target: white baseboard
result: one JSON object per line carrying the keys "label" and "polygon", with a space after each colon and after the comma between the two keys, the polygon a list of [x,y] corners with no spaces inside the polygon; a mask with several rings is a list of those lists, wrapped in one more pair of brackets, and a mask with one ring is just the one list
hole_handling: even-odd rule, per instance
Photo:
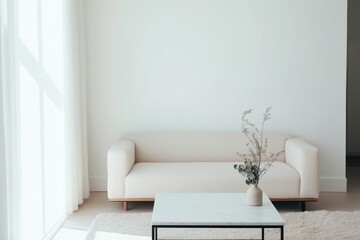
{"label": "white baseboard", "polygon": [[[323,192],[346,192],[347,190],[347,178],[331,177],[320,177],[320,191]],[[90,185],[90,191],[107,191],[107,177],[90,177],[89,181]]]}
{"label": "white baseboard", "polygon": [[107,191],[107,177],[104,177],[98,176],[96,177],[90,177],[89,179],[90,191]]}
{"label": "white baseboard", "polygon": [[333,177],[320,177],[320,191],[323,192],[347,192],[347,178]]}

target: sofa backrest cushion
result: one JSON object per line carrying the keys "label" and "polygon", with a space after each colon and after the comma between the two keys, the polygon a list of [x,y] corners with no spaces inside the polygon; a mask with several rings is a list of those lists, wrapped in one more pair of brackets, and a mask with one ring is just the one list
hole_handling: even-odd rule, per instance
{"label": "sofa backrest cushion", "polygon": [[[248,149],[246,145],[249,142],[242,132],[216,133],[210,133],[206,132],[204,133],[142,133],[128,134],[122,137],[124,139],[128,139],[134,141],[135,145],[135,150],[136,162],[232,162],[243,161],[236,153],[248,153]],[[265,135],[268,139],[268,149],[267,153],[275,153],[284,150],[285,146],[285,142],[291,135],[270,133]],[[279,161],[285,162],[285,154],[281,154]]]}

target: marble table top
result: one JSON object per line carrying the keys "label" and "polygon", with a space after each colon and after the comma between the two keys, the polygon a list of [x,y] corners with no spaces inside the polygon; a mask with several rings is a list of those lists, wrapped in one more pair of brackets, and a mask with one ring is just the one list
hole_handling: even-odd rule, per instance
{"label": "marble table top", "polygon": [[267,196],[263,194],[263,206],[250,206],[246,204],[246,193],[159,193],[156,195],[152,218],[152,225],[173,226],[189,226],[193,225],[200,226],[262,226],[284,226],[284,221]]}

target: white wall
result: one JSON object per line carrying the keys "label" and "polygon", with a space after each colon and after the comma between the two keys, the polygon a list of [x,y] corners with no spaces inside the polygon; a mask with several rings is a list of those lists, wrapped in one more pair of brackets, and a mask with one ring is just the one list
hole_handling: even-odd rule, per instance
{"label": "white wall", "polygon": [[268,106],[273,106],[273,118],[269,123],[267,130],[288,132],[304,138],[320,148],[321,190],[326,191],[346,191],[345,163],[346,39],[347,1],[331,0],[271,0],[252,1],[248,0],[172,0],[130,0],[126,1],[114,0],[99,1],[88,0],[86,5],[89,146],[91,190],[106,190],[106,154],[109,147],[122,133],[134,131],[224,131],[240,130],[241,111],[253,107],[259,115]]}

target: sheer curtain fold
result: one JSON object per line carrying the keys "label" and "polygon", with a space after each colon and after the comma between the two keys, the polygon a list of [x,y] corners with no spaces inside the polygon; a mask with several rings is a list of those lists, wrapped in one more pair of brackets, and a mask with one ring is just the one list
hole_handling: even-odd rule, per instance
{"label": "sheer curtain fold", "polygon": [[1,163],[1,172],[2,178],[0,183],[3,191],[1,195],[3,208],[2,219],[3,222],[0,236],[1,239],[20,239],[19,228],[20,223],[19,202],[20,193],[17,189],[19,181],[19,146],[20,142],[19,137],[19,111],[17,94],[18,90],[18,84],[15,80],[18,74],[16,72],[17,51],[15,45],[15,32],[17,31],[16,20],[12,13],[15,12],[15,2],[7,0],[0,0],[0,73],[1,89],[0,100],[1,118],[0,123],[2,124],[1,139],[2,144]]}
{"label": "sheer curtain fold", "polygon": [[[0,144],[3,139],[5,152],[1,153],[0,192],[6,191],[6,200],[0,201],[0,209],[7,207],[6,216],[2,215],[0,222],[6,221],[9,239],[50,239],[67,215],[78,209],[78,207],[89,194],[88,165],[87,154],[86,95],[84,13],[84,0],[0,0],[1,47],[0,70],[0,104]],[[2,178],[6,178],[6,187],[3,182]],[[4,233],[1,228],[0,240]]]}
{"label": "sheer curtain fold", "polygon": [[[8,214],[7,207],[8,209],[7,196],[7,177],[6,166],[5,141],[4,125],[3,114],[4,116],[3,106],[2,81],[3,77],[2,72],[2,53],[3,51],[0,46],[0,197],[0,239],[8,239],[8,217],[7,219]],[[0,29],[0,43],[2,40],[2,32]],[[1,12],[0,17],[1,18]],[[1,24],[1,19],[0,21]]]}
{"label": "sheer curtain fold", "polygon": [[68,213],[72,213],[73,211],[78,209],[78,205],[83,203],[83,199],[89,197],[88,163],[87,148],[87,135],[86,112],[86,96],[85,41],[84,23],[85,19],[84,12],[84,4],[83,0],[67,0],[65,7],[66,16],[65,19],[67,46],[68,51],[66,56],[67,62],[66,66],[68,69],[68,77],[64,86],[65,99],[66,99],[64,108],[65,112],[66,134],[68,154],[67,164],[71,170],[68,175],[67,208]]}

